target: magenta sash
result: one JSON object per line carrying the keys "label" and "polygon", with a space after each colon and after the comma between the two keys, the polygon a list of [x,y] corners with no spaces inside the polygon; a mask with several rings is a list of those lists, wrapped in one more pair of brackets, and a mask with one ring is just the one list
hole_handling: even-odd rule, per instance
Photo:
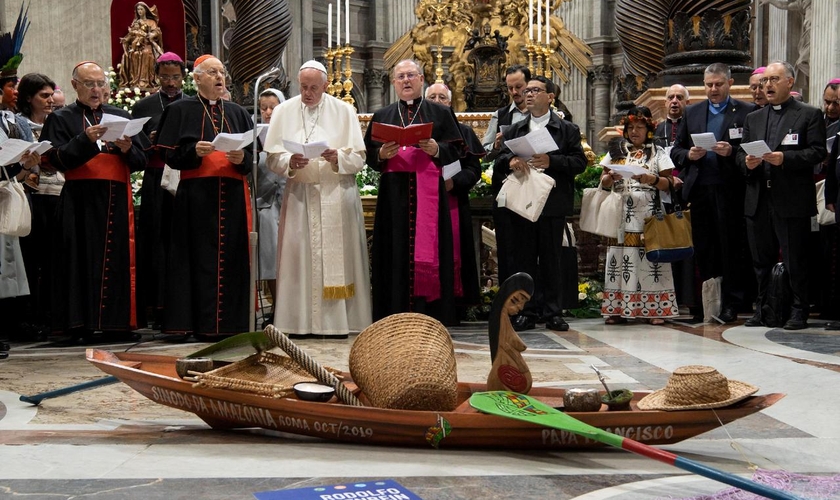
{"label": "magenta sash", "polygon": [[[459,211],[459,201],[456,195],[449,193],[448,197],[452,236],[453,240],[454,283],[454,295],[457,297],[463,297],[463,287],[461,279],[461,264],[462,266],[461,255],[460,228]],[[466,230],[471,230],[471,228],[466,228]]]}
{"label": "magenta sash", "polygon": [[439,300],[440,293],[439,230],[438,223],[440,170],[428,155],[420,149],[415,147],[399,148],[397,155],[388,161],[385,172],[397,172],[414,173],[416,177],[416,190],[417,206],[415,222],[414,273],[413,296],[423,297],[428,301]]}

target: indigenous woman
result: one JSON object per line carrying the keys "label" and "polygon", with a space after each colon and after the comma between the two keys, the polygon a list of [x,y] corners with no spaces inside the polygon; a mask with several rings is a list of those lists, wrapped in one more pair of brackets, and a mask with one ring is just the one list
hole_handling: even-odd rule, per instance
{"label": "indigenous woman", "polygon": [[[602,162],[604,169],[601,179],[601,186],[621,192],[623,203],[617,243],[609,248],[607,254],[602,312],[608,324],[624,323],[631,318],[645,318],[652,324],[662,324],[665,318],[676,317],[678,313],[672,273],[670,264],[653,263],[647,260],[642,239],[645,217],[652,216],[657,203],[661,209],[659,190],[668,195],[673,165],[664,149],[653,144],[655,125],[648,108],[641,106],[631,108],[622,122],[624,139],[614,143]],[[610,165],[618,164],[622,156],[625,164],[643,168],[647,171],[624,179],[620,173],[610,170]]]}

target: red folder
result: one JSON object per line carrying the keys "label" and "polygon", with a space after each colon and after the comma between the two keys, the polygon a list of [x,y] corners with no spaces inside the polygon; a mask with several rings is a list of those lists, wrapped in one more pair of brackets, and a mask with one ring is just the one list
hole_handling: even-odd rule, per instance
{"label": "red folder", "polygon": [[419,140],[430,139],[434,123],[426,123],[410,125],[405,128],[398,126],[376,122],[372,123],[371,137],[373,141],[384,143],[391,142],[397,142],[399,146],[408,146],[418,144]]}

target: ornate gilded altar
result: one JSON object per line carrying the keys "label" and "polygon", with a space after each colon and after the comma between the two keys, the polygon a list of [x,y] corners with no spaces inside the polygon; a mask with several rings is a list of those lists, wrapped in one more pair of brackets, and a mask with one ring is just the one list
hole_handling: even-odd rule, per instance
{"label": "ornate gilded altar", "polygon": [[[467,109],[464,93],[469,83],[467,79],[476,71],[468,57],[473,48],[467,43],[476,32],[494,37],[498,35],[506,43],[506,60],[501,64],[505,67],[515,64],[528,64],[528,0],[491,1],[487,0],[419,0],[415,12],[419,21],[412,29],[397,40],[385,54],[385,68],[389,69],[402,59],[415,59],[424,66],[426,81],[435,82],[435,64],[436,48],[441,45],[448,56],[444,62],[446,69],[442,78],[452,91],[452,106],[457,112]],[[568,30],[560,17],[555,15],[550,18],[551,43],[547,55],[549,70],[565,83],[570,72],[574,68],[585,74],[591,63],[591,50],[583,41]],[[564,0],[552,0],[550,11],[554,12]]]}

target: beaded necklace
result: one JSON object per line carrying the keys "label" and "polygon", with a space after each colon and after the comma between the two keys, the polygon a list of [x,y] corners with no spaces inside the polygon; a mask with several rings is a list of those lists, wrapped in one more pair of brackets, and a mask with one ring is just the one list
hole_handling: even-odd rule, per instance
{"label": "beaded necklace", "polygon": [[[204,102],[204,100],[199,97],[199,101],[201,102],[204,109],[205,115],[209,117],[213,129],[216,136],[223,130],[225,121],[224,116],[224,107],[223,102],[220,98],[220,103],[219,105],[221,109],[221,115],[220,126],[216,127],[212,115]],[[213,105],[211,101],[211,106]]]}

